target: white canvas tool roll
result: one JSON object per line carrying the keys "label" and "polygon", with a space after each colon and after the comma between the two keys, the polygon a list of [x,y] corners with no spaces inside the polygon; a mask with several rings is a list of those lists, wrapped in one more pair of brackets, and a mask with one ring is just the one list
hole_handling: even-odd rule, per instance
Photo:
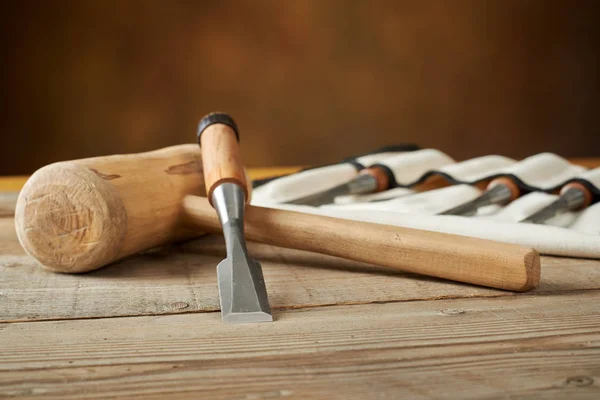
{"label": "white canvas tool roll", "polygon": [[[600,168],[591,170],[571,164],[563,158],[551,153],[541,153],[518,162],[509,158],[494,155],[481,157],[457,163],[453,162],[446,163],[440,167],[426,168],[431,156],[422,158],[424,163],[414,162],[419,153],[426,154],[426,150],[405,154],[411,157],[411,163],[405,163],[403,173],[394,172],[397,187],[381,193],[336,198],[336,203],[319,207],[288,205],[266,196],[252,199],[252,204],[262,206],[287,209],[336,217],[468,236],[519,244],[533,248],[543,254],[577,257],[600,258],[600,201],[582,211],[565,213],[548,220],[543,224],[518,223],[523,219],[554,201],[559,196],[553,193],[569,182],[578,181],[590,188],[596,197],[600,197]],[[483,192],[470,184],[493,179],[501,176],[511,177],[526,194],[505,206],[490,206],[482,208],[472,217],[436,214],[478,197]],[[453,186],[422,192],[414,192],[411,187],[433,175],[440,175]],[[335,186],[341,182],[331,182],[330,186]]]}

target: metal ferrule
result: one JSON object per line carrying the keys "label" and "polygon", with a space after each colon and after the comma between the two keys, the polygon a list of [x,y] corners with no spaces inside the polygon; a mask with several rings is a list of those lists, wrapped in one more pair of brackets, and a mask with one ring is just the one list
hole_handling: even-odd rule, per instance
{"label": "metal ferrule", "polygon": [[584,206],[586,198],[585,197],[585,193],[581,190],[577,188],[571,188],[564,192],[559,199],[564,201],[565,205],[564,211],[576,210]]}
{"label": "metal ferrule", "polygon": [[348,190],[348,194],[356,195],[359,194],[365,194],[374,192],[377,188],[378,184],[377,180],[372,175],[366,174],[360,174],[349,182],[347,184]]}
{"label": "metal ferrule", "polygon": [[245,194],[243,189],[239,185],[232,183],[223,183],[214,190],[212,196],[213,205],[216,210],[223,229],[227,251],[227,255],[230,256],[233,249],[233,241],[237,239],[238,244],[246,254],[247,252],[245,242],[243,239],[244,225]]}

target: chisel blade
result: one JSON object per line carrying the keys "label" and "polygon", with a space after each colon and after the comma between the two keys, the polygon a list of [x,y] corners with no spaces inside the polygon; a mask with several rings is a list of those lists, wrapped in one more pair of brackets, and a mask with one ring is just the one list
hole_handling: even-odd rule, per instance
{"label": "chisel blade", "polygon": [[273,321],[261,265],[259,262],[249,257],[245,247],[236,234],[235,228],[232,232],[225,232],[230,238],[229,242],[228,257],[219,263],[217,267],[217,274],[222,318],[223,322],[234,323],[250,323],[269,322]]}
{"label": "chisel blade", "polygon": [[326,204],[333,203],[336,197],[344,195],[371,193],[377,189],[377,181],[373,176],[366,174],[361,174],[350,181],[331,188],[324,191],[309,195],[286,202],[286,204],[305,205],[316,207]]}
{"label": "chisel blade", "polygon": [[524,219],[519,222],[541,224],[554,217],[565,212],[577,210],[584,207],[589,204],[590,200],[586,199],[586,194],[581,188],[571,188],[562,193],[560,197],[550,204]]}
{"label": "chisel blade", "polygon": [[519,222],[523,223],[542,224],[548,220],[554,217],[563,211],[567,211],[569,210],[564,208],[560,201],[556,201],[548,206],[521,220]]}
{"label": "chisel blade", "polygon": [[327,204],[333,203],[336,197],[348,194],[350,192],[349,188],[347,184],[342,184],[322,192],[317,193],[292,200],[286,202],[286,204],[303,205],[317,207],[322,205]]}

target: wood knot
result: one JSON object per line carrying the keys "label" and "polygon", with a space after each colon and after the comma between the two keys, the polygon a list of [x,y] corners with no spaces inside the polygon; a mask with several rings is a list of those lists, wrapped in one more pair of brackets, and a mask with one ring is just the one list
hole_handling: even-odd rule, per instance
{"label": "wood knot", "polygon": [[117,179],[121,177],[121,175],[117,174],[105,174],[95,169],[91,168],[89,168],[90,170],[96,174],[96,175],[105,180],[110,180]]}
{"label": "wood knot", "polygon": [[450,316],[456,315],[460,315],[465,313],[465,310],[461,309],[456,309],[448,308],[450,309],[445,309],[441,310],[441,313],[445,315],[452,315]]}
{"label": "wood knot", "polygon": [[583,387],[590,386],[594,383],[594,379],[592,377],[588,376],[573,376],[575,377],[571,377],[567,378],[565,382],[567,386],[579,387]]}
{"label": "wood knot", "polygon": [[183,164],[176,165],[170,166],[164,172],[171,175],[182,175],[195,174],[199,174],[203,172],[203,166],[200,160],[196,159]]}
{"label": "wood knot", "polygon": [[176,310],[180,310],[185,309],[189,307],[189,304],[186,302],[175,302],[169,305],[170,310],[171,309]]}

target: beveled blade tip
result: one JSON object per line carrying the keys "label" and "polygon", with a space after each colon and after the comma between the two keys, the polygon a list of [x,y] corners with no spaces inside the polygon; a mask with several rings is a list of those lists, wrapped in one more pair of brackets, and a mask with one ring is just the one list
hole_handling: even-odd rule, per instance
{"label": "beveled blade tip", "polygon": [[258,312],[231,313],[228,314],[222,313],[222,322],[237,324],[235,323],[255,323],[272,322],[273,318],[271,314],[267,312]]}
{"label": "beveled blade tip", "polygon": [[273,321],[262,270],[260,263],[243,254],[237,254],[231,259],[224,259],[217,267],[217,275],[222,317],[223,322],[234,323],[250,323],[269,322]]}

